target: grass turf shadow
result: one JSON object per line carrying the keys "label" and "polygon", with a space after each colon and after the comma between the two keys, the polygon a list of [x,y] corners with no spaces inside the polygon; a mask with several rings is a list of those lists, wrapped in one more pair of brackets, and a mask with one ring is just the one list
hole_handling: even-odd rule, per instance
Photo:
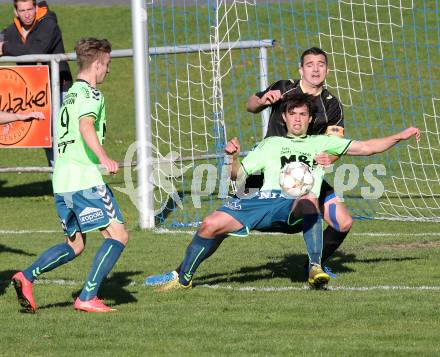
{"label": "grass turf shadow", "polygon": [[[144,273],[140,271],[131,271],[129,272],[118,272],[114,273],[108,278],[104,280],[99,290],[98,296],[102,299],[107,300],[113,300],[115,305],[120,305],[125,304],[134,303],[138,301],[136,297],[130,292],[126,288],[134,281],[129,277]],[[79,290],[71,295],[75,300],[80,294],[81,290]]]}
{"label": "grass turf shadow", "polygon": [[0,296],[4,295],[7,289],[7,288],[11,286],[11,277],[18,271],[16,270],[5,270],[0,272]]}
{"label": "grass turf shadow", "polygon": [[2,253],[6,253],[17,254],[27,256],[36,256],[36,254],[26,252],[26,251],[20,249],[12,248],[9,247],[3,244],[0,244],[0,254]]}
{"label": "grass turf shadow", "polygon": [[[135,296],[125,288],[134,281],[129,277],[143,273],[139,271],[132,272],[117,272],[111,275],[111,277],[104,280],[99,290],[98,297],[104,300],[113,300],[115,303],[110,305],[119,305],[133,303],[138,301]],[[38,310],[72,306],[75,300],[80,294],[82,288],[71,294],[73,300],[47,304],[46,305],[38,306]]]}
{"label": "grass turf shadow", "polygon": [[23,184],[18,185],[10,187],[3,187],[9,181],[0,180],[0,197],[12,197],[16,198],[23,197],[37,197],[42,196],[53,195],[52,182],[49,180],[35,182]]}
{"label": "grass turf shadow", "polygon": [[[271,260],[265,264],[253,266],[246,266],[231,272],[205,274],[195,278],[195,285],[207,284],[212,285],[228,283],[250,283],[262,280],[267,280],[275,278],[286,278],[293,282],[306,282],[306,277],[305,264],[308,258],[306,254],[291,254],[281,257],[267,257]],[[352,253],[347,254],[342,251],[334,253],[328,265],[334,273],[348,273],[355,272],[355,270],[347,266],[347,263],[362,263],[373,264],[388,261],[406,261],[420,259],[413,257],[406,257],[367,259],[357,259],[356,255]]]}

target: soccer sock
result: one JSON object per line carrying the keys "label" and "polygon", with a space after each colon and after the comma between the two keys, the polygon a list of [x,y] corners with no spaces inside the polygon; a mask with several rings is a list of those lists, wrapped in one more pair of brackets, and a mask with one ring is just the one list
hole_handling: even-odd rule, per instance
{"label": "soccer sock", "polygon": [[319,264],[321,263],[321,256],[323,243],[322,228],[322,219],[320,214],[304,215],[303,220],[303,230],[304,240],[306,244],[307,249],[310,263]]}
{"label": "soccer sock", "polygon": [[93,263],[84,287],[80,294],[79,299],[82,301],[86,301],[95,297],[103,279],[106,277],[116,263],[125,247],[121,242],[110,238],[106,238],[94,257]]}
{"label": "soccer sock", "polygon": [[[226,235],[221,237],[215,237],[217,238],[211,240],[214,240],[216,244],[212,247],[211,248],[208,253],[204,255],[202,260],[199,264],[203,261],[210,257],[216,251],[223,241],[227,236]],[[174,270],[178,273],[180,273],[182,264],[181,264]]]}
{"label": "soccer sock", "polygon": [[323,248],[321,261],[322,261],[323,266],[329,258],[339,247],[343,242],[346,236],[348,235],[349,231],[345,232],[340,232],[336,230],[333,227],[329,226],[324,230],[323,237]]}
{"label": "soccer sock", "polygon": [[217,238],[202,238],[196,233],[194,236],[192,241],[186,250],[186,254],[184,259],[180,266],[179,279],[180,283],[184,285],[188,285],[191,280],[193,275],[200,264],[205,259],[213,254],[225,237]]}
{"label": "soccer sock", "polygon": [[30,281],[32,282],[41,274],[52,270],[70,261],[76,257],[75,253],[73,249],[66,243],[61,243],[46,250],[33,264],[23,271],[24,276]]}

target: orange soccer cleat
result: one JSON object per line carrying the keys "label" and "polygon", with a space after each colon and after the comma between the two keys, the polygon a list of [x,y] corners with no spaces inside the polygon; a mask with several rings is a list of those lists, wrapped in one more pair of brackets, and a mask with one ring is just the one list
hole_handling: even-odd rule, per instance
{"label": "orange soccer cleat", "polygon": [[17,297],[19,304],[23,307],[26,312],[33,313],[35,312],[36,308],[32,292],[32,283],[26,278],[22,272],[17,272],[11,279],[13,285],[16,291]]}
{"label": "orange soccer cleat", "polygon": [[74,307],[77,311],[78,310],[89,312],[104,313],[116,311],[118,311],[104,304],[99,298],[95,296],[95,297],[90,300],[84,301],[80,300],[79,297],[75,300]]}

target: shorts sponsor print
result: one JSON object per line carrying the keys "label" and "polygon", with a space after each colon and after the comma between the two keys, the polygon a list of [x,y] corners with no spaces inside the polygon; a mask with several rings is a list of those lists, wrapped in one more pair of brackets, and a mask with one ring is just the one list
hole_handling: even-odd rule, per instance
{"label": "shorts sponsor print", "polygon": [[92,187],[89,189],[71,192],[55,194],[55,201],[58,214],[64,231],[66,235],[71,236],[77,232],[84,233],[98,229],[107,227],[112,220],[123,223],[123,218],[117,203],[110,188],[106,185]]}
{"label": "shorts sponsor print", "polygon": [[79,219],[81,224],[89,224],[100,219],[104,217],[104,213],[101,209],[89,207],[86,207],[79,215]]}

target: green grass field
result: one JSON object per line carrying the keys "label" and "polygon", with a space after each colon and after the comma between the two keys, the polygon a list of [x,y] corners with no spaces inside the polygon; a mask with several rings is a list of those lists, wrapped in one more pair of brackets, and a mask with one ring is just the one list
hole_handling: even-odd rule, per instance
{"label": "green grass field", "polygon": [[[72,308],[73,301],[79,292],[93,256],[101,241],[97,235],[90,235],[85,253],[73,262],[43,276],[33,289],[39,310],[34,316],[20,313],[13,289],[8,286],[8,280],[14,272],[28,265],[45,248],[60,241],[61,233],[46,233],[0,234],[0,313],[2,349],[0,355],[8,356],[105,355],[249,355],[336,356],[436,356],[440,350],[437,334],[439,323],[438,313],[440,236],[436,225],[427,224],[422,227],[412,224],[358,221],[340,252],[335,256],[330,265],[338,275],[330,284],[333,290],[324,292],[305,290],[302,268],[305,257],[305,251],[301,236],[257,235],[246,239],[230,238],[217,253],[202,265],[195,279],[196,286],[192,291],[159,294],[141,284],[145,275],[168,270],[177,265],[191,236],[186,234],[131,231],[131,241],[117,265],[103,285],[100,295],[119,310],[111,315],[99,316],[76,312]],[[16,230],[33,229],[32,221],[24,225],[22,215],[17,215],[15,221]],[[32,211],[31,204],[24,204],[23,211]]]}
{"label": "green grass field", "polygon": [[[195,288],[187,292],[160,294],[142,285],[145,275],[166,271],[178,265],[191,236],[186,231],[140,231],[137,224],[138,212],[126,195],[114,190],[130,232],[131,240],[120,260],[101,288],[100,296],[119,311],[108,315],[93,315],[74,311],[72,305],[81,288],[101,239],[98,234],[89,234],[86,252],[74,261],[41,277],[34,289],[38,309],[35,315],[21,314],[9,281],[14,272],[25,268],[44,250],[62,240],[62,234],[54,206],[50,179],[47,174],[21,174],[0,175],[0,294],[0,356],[130,356],[193,355],[312,356],[440,356],[438,304],[440,291],[438,261],[440,250],[440,231],[438,223],[356,220],[352,231],[329,265],[338,277],[330,281],[330,291],[310,291],[304,288],[303,264],[306,257],[301,235],[253,235],[247,239],[229,238],[216,254],[203,264],[195,277]],[[438,79],[427,78],[428,72],[416,72],[414,65],[427,62],[432,70],[439,68],[434,59],[437,34],[433,29],[438,22],[431,2],[426,18],[421,10],[415,12],[415,21],[429,27],[430,31],[421,31],[414,47],[412,28],[395,29],[395,39],[406,52],[406,57],[384,61],[383,68],[374,61],[379,76],[365,79],[363,92],[352,92],[354,105],[346,108],[347,132],[363,136],[385,133],[411,122],[420,123],[421,113],[431,110],[428,91],[438,89]],[[260,27],[243,25],[243,38],[276,38],[280,45],[271,51],[270,80],[289,76],[301,49],[317,40],[317,32],[307,32],[313,25],[323,27],[327,19],[323,16],[314,16],[317,2],[301,1],[280,10],[281,2],[259,7],[251,15],[258,18]],[[71,53],[76,39],[85,36],[96,36],[111,39],[115,49],[131,48],[130,8],[126,7],[53,6],[63,30],[66,50]],[[134,120],[132,66],[130,59],[113,60],[110,75],[102,87],[107,102],[108,128],[106,147],[112,157],[121,160],[135,137]],[[254,72],[245,78],[243,72],[255,66],[255,53],[245,52],[234,54],[234,70],[224,83],[226,121],[231,135],[237,135],[239,127],[247,146],[258,140],[259,130],[252,115],[244,112],[244,101],[258,85]],[[175,23],[157,6],[156,18],[165,17],[164,31],[150,32],[152,45],[160,46],[172,41],[171,28],[182,29],[187,25],[197,28],[190,39],[184,30],[174,32],[178,42],[209,42],[208,33],[202,30],[209,19],[204,8],[175,9]],[[0,166],[45,166],[46,162],[43,150],[0,150]],[[166,79],[165,59],[152,59],[153,78],[159,98],[191,57],[180,55],[178,63],[168,68],[171,78]],[[408,159],[404,149],[380,157],[377,162],[387,162],[392,170],[397,158]],[[0,29],[8,24],[12,15],[10,5],[0,5]],[[415,77],[430,82],[411,97],[411,85]],[[124,179],[122,173],[108,179],[111,187],[124,187]],[[378,77],[391,77],[400,71],[408,75],[407,79],[378,81]],[[219,203],[207,197],[199,216]],[[403,195],[405,205],[423,204],[420,199]],[[436,151],[418,154],[436,162]],[[430,130],[433,144],[439,129],[431,123]],[[194,209],[185,207],[182,214],[194,218]],[[296,21],[287,24],[289,16],[276,18],[279,13],[293,15]],[[433,200],[423,199],[436,209],[438,186]],[[387,58],[399,57],[385,45]],[[195,23],[195,13],[203,14],[201,22]],[[268,18],[277,19],[270,28]],[[339,64],[343,59],[337,56],[332,59]],[[399,95],[410,98],[403,104]],[[367,204],[363,199],[357,199],[360,205]]]}

